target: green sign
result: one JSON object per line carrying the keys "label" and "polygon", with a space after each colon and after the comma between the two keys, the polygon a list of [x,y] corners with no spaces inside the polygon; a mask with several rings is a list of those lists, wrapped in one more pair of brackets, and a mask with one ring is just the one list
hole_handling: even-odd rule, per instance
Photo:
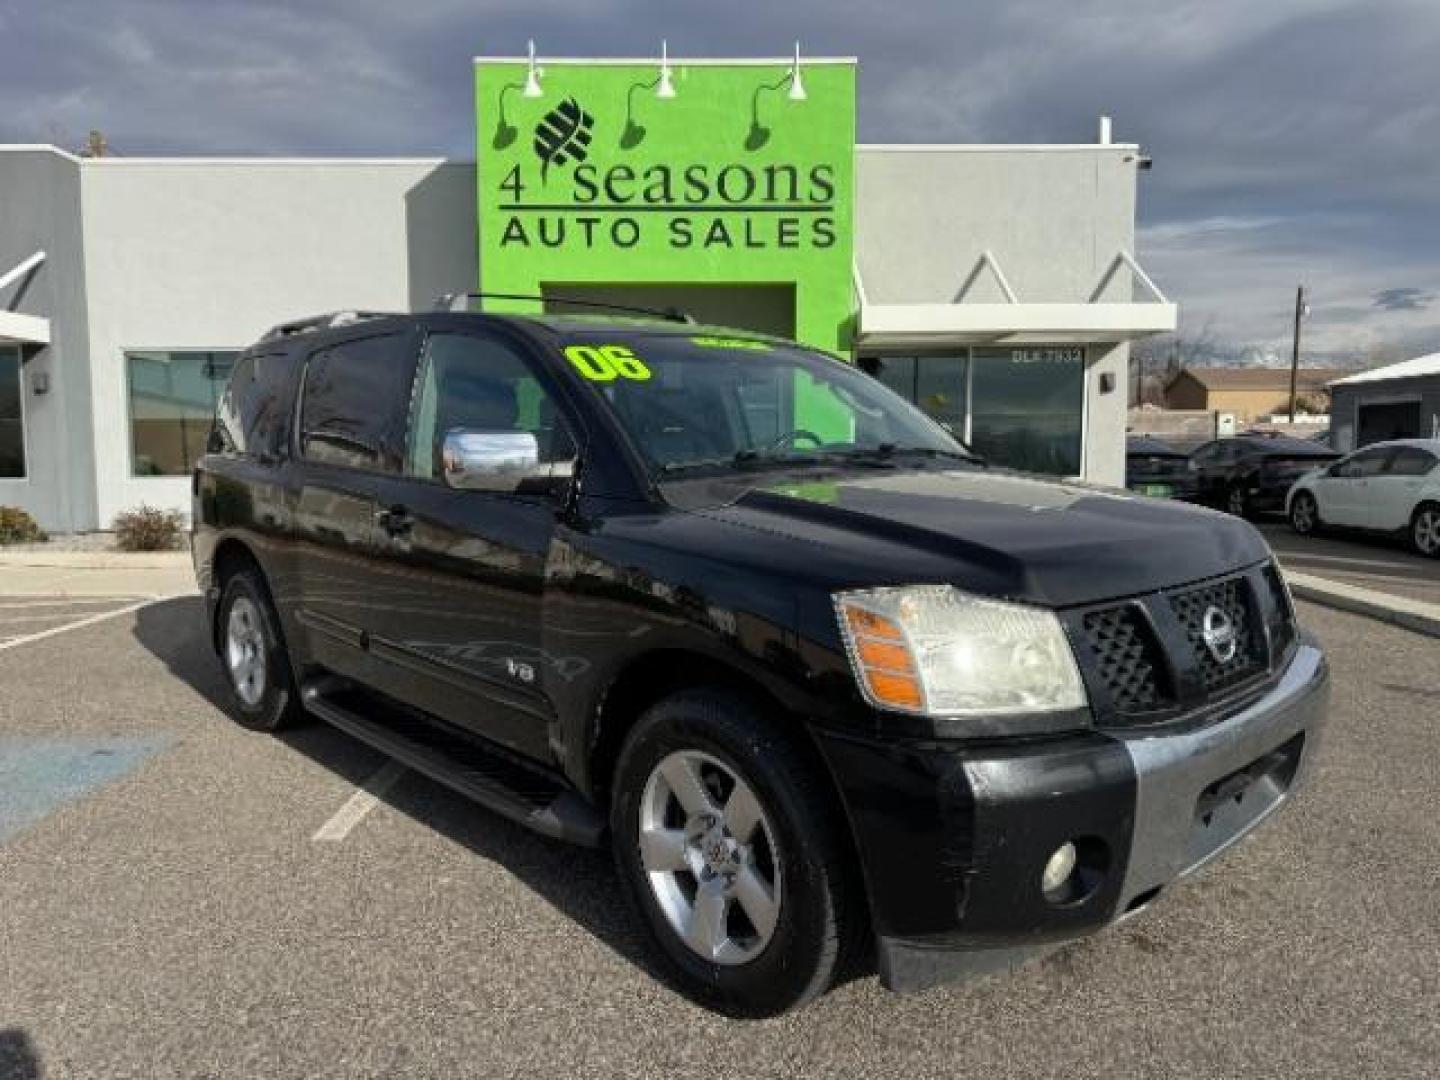
{"label": "green sign", "polygon": [[[789,64],[673,63],[674,97],[657,96],[659,64],[542,63],[541,97],[525,97],[526,64],[478,62],[476,68],[480,285],[481,291],[564,295],[564,285],[793,285],[797,338],[830,351],[848,349],[852,314],[853,178],[855,149],[854,66],[823,61],[803,68],[804,99],[791,97]],[[490,307],[525,310],[534,304],[492,301]]]}

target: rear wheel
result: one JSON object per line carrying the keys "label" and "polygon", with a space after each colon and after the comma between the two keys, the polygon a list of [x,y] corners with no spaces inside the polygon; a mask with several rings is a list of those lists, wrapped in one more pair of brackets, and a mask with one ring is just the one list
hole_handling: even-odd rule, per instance
{"label": "rear wheel", "polygon": [[1290,522],[1294,531],[1299,535],[1307,536],[1318,532],[1320,525],[1318,506],[1313,495],[1307,492],[1300,492],[1292,499],[1290,513]]}
{"label": "rear wheel", "polygon": [[1228,513],[1241,518],[1248,518],[1250,511],[1249,500],[1242,486],[1236,485],[1230,488],[1226,497],[1226,509]]}
{"label": "rear wheel", "polygon": [[617,864],[633,903],[650,930],[683,991],[701,1003],[732,1015],[768,1017],[822,995],[848,958],[864,915],[855,899],[853,870],[829,793],[807,755],[790,735],[740,698],[719,689],[686,691],[666,699],[645,712],[627,738],[616,769],[611,823]]}
{"label": "rear wheel", "polygon": [[1416,551],[1422,555],[1432,558],[1440,558],[1440,503],[1429,502],[1419,505],[1412,518],[1410,533],[1411,542]]}
{"label": "rear wheel", "polygon": [[257,570],[246,568],[235,573],[225,582],[218,611],[218,646],[230,689],[230,713],[244,727],[260,731],[276,731],[295,723],[302,714],[276,614]]}

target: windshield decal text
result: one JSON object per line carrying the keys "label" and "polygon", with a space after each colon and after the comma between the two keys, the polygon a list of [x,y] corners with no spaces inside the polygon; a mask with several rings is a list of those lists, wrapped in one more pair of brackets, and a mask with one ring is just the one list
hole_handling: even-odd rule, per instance
{"label": "windshield decal text", "polygon": [[617,377],[637,381],[648,381],[652,375],[651,369],[629,348],[622,345],[571,345],[564,349],[565,357],[582,377],[595,382],[613,382]]}

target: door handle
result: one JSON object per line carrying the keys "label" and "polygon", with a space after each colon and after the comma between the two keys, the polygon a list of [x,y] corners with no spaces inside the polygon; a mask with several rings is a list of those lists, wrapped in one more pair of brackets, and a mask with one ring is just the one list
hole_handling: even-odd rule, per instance
{"label": "door handle", "polygon": [[376,522],[390,537],[397,537],[409,533],[415,524],[415,519],[403,505],[397,505],[377,511],[375,515]]}

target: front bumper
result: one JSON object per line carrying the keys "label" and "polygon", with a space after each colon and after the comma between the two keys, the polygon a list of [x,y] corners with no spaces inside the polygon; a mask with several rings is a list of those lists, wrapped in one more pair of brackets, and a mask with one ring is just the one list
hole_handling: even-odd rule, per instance
{"label": "front bumper", "polygon": [[[910,990],[1008,969],[1141,910],[1167,885],[1194,872],[1265,820],[1303,783],[1315,754],[1328,703],[1328,671],[1321,651],[1304,639],[1270,690],[1223,719],[1189,730],[1089,732],[1043,741],[972,744],[900,744],[822,732],[818,739],[846,804],[866,879],[883,983],[888,989]],[[1040,874],[1051,853],[1066,841],[1079,841],[1087,878],[1084,894],[1058,904],[1044,897]]]}

